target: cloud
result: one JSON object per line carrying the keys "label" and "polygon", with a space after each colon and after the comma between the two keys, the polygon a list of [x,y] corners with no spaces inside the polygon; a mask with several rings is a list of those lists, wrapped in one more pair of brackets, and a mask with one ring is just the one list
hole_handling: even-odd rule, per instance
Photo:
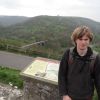
{"label": "cloud", "polygon": [[7,15],[5,14],[12,15],[17,15],[30,16],[47,15],[52,15],[56,16],[54,15],[67,16],[76,16],[85,17],[93,19],[98,20],[100,21],[100,14],[98,13],[100,8],[100,0],[0,0],[0,14],[2,14]]}
{"label": "cloud", "polygon": [[0,7],[9,8],[7,9],[11,8],[14,9],[12,8],[16,8],[20,6],[20,2],[19,1],[21,0],[0,0]]}

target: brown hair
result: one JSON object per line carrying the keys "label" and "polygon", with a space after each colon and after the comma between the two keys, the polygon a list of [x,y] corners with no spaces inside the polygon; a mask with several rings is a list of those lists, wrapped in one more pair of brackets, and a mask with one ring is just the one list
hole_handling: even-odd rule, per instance
{"label": "brown hair", "polygon": [[93,34],[90,29],[86,26],[79,26],[81,27],[77,27],[73,32],[71,36],[72,41],[75,43],[76,40],[83,37],[85,35],[90,39],[90,43],[93,39]]}

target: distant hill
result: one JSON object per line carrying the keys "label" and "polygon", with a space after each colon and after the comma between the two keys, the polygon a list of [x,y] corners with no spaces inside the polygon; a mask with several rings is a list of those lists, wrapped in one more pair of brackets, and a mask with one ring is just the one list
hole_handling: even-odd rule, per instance
{"label": "distant hill", "polygon": [[[0,27],[1,28],[0,31],[0,36],[8,37],[13,38],[19,38],[21,39],[36,40],[34,41],[39,40],[48,39],[61,36],[70,34],[73,30],[75,28],[80,25],[85,25],[90,27],[94,33],[99,34],[100,36],[100,22],[97,22],[90,19],[79,17],[70,17],[54,16],[39,16],[30,18],[24,17],[18,17],[14,16],[16,17],[6,17],[5,22],[1,24],[5,25],[6,21],[7,23],[6,27],[8,25],[15,24],[16,22],[16,25],[12,25],[12,26],[6,28]],[[12,20],[12,21],[10,20],[11,18]],[[2,20],[2,17],[1,18]]]}
{"label": "distant hill", "polygon": [[[77,17],[71,17],[53,16],[38,16],[29,18],[25,17],[21,17],[14,16],[10,17],[4,17],[6,18],[4,22],[4,20],[2,20],[2,24],[0,24],[0,48],[4,50],[4,49],[8,49],[8,46],[14,47],[15,52],[17,47],[18,48],[22,46],[24,46],[28,44],[33,44],[35,41],[35,43],[39,41],[46,41],[45,44],[41,45],[35,45],[27,49],[32,51],[29,51],[29,53],[33,54],[33,50],[37,55],[37,51],[39,53],[39,57],[41,53],[43,56],[47,55],[47,57],[60,58],[63,52],[65,51],[66,47],[68,47],[72,46],[72,42],[70,38],[71,34],[76,27],[81,25],[85,25],[91,28],[92,32],[94,33],[95,37],[92,47],[96,47],[96,50],[99,51],[100,51],[100,47],[99,49],[100,43],[100,22],[97,22],[93,20],[87,18]],[[11,47],[10,50],[12,50]]]}
{"label": "distant hill", "polygon": [[[25,18],[24,21],[11,26],[5,27],[7,28],[3,27],[0,27],[0,37],[8,38],[12,39],[25,40],[29,41],[30,43],[33,42],[44,40],[53,41],[48,44],[50,44],[59,43],[56,45],[61,45],[65,46],[66,44],[69,45],[70,45],[71,41],[70,40],[70,36],[72,32],[76,27],[81,25],[85,25],[89,27],[90,27],[93,32],[94,34],[95,32],[96,37],[95,41],[98,42],[100,39],[100,22],[97,22],[93,20],[87,18],[77,17],[70,17],[54,16],[38,16],[30,18]],[[15,19],[20,18],[22,17],[15,17]],[[9,18],[11,19],[10,16]],[[12,18],[14,18],[13,16]],[[22,18],[23,20],[23,17]],[[29,20],[26,20],[27,19]]]}
{"label": "distant hill", "polygon": [[13,25],[19,23],[21,23],[27,20],[28,19],[30,19],[28,17],[20,16],[0,16],[0,26],[8,26]]}

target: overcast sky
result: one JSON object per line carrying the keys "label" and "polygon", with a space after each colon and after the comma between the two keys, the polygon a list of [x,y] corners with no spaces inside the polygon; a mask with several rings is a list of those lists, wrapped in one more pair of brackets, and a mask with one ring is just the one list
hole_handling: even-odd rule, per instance
{"label": "overcast sky", "polygon": [[63,16],[76,16],[89,18],[100,22],[100,10],[99,12],[100,6],[100,0],[0,0],[0,15],[12,15],[23,16],[27,16],[32,17],[40,15],[45,15],[58,16],[56,15]]}

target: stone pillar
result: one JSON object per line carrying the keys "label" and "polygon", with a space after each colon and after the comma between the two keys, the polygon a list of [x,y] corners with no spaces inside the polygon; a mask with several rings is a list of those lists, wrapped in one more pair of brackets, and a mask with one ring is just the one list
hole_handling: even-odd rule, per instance
{"label": "stone pillar", "polygon": [[58,73],[59,65],[59,61],[51,59],[44,58],[38,57],[36,58],[35,58],[33,62],[22,71],[21,74],[23,76],[24,80],[24,100],[61,100],[59,96],[58,89],[58,84],[57,86],[58,80]]}
{"label": "stone pillar", "polygon": [[59,96],[58,90],[58,86],[53,84],[48,83],[43,81],[38,80],[26,77],[24,77],[24,100],[61,100],[61,98]]}

